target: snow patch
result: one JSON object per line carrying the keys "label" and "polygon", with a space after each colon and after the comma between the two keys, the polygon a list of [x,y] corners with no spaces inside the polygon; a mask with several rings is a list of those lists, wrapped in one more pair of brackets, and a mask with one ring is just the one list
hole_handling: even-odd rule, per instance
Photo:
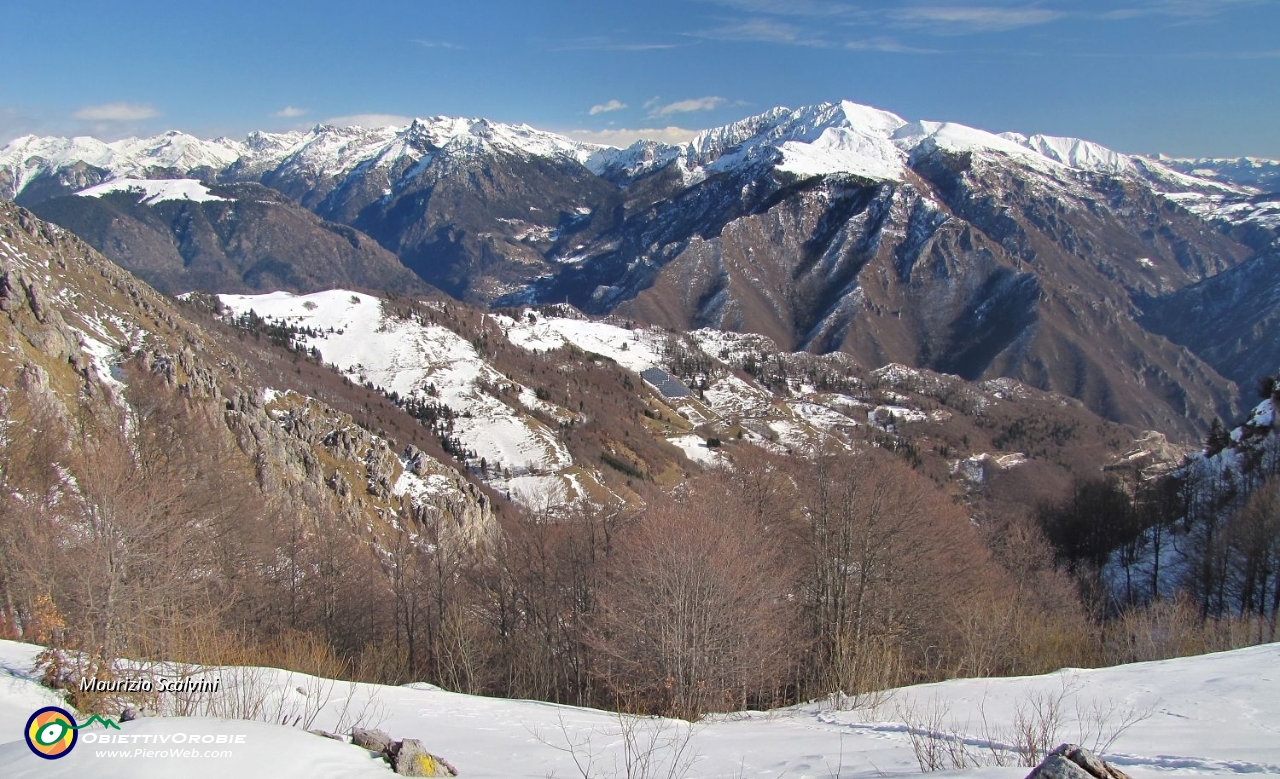
{"label": "snow patch", "polygon": [[205,184],[200,181],[189,179],[153,180],[147,179],[121,178],[99,184],[75,193],[80,196],[101,198],[106,195],[118,192],[125,192],[138,195],[138,202],[150,205],[168,201],[185,201],[198,202],[223,201],[227,199],[212,194]]}

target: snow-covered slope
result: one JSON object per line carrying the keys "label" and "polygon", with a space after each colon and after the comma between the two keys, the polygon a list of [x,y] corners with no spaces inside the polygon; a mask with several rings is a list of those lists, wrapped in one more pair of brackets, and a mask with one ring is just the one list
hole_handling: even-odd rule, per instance
{"label": "snow-covered slope", "polygon": [[[445,404],[454,414],[452,432],[473,455],[468,461],[474,468],[482,458],[488,466],[478,476],[518,501],[534,507],[548,489],[570,502],[597,485],[605,483],[585,463],[577,463],[552,429],[527,412],[537,410],[572,425],[579,415],[540,398],[534,389],[513,381],[477,352],[465,336],[439,325],[387,316],[378,298],[342,289],[312,294],[220,295],[222,301],[235,316],[252,311],[269,322],[307,330],[294,340],[302,348],[316,347],[325,361],[353,380],[420,402]],[[708,433],[692,434],[693,427],[742,428],[745,441],[778,451],[807,451],[823,440],[852,444],[857,428],[869,424],[886,430],[890,416],[897,425],[923,421],[929,416],[916,408],[878,405],[844,394],[797,385],[779,395],[734,374],[726,362],[738,363],[749,353],[759,363],[778,348],[757,336],[704,329],[683,340],[660,328],[629,328],[607,322],[524,311],[519,316],[487,315],[511,344],[528,351],[546,352],[568,345],[608,359],[637,375],[651,368],[670,369],[673,349],[699,354],[712,366],[712,373],[691,378],[703,388],[685,397],[663,399],[685,421],[660,435],[701,465],[720,464],[725,459],[707,448]],[[878,400],[902,403],[907,398],[890,392]]]}
{"label": "snow-covered slope", "polygon": [[128,178],[110,180],[78,192],[79,196],[98,197],[118,192],[130,192],[140,196],[138,202],[144,202],[149,205],[167,201],[186,201],[201,202],[225,200],[213,194],[202,182],[190,179],[170,179],[156,180]]}
{"label": "snow-covered slope", "polygon": [[1133,171],[1134,165],[1130,157],[1090,142],[1073,138],[1049,136],[1037,134],[1029,137],[1018,133],[1002,133],[1001,137],[1037,152],[1045,157],[1077,169],[1119,174],[1127,173]]}
{"label": "snow-covered slope", "polygon": [[[509,487],[512,479],[560,474],[573,465],[573,459],[552,430],[538,420],[503,402],[484,388],[513,384],[479,355],[472,344],[448,328],[387,316],[378,298],[359,293],[337,290],[306,295],[279,292],[263,295],[223,295],[219,297],[235,316],[252,311],[271,322],[312,329],[316,335],[299,337],[298,346],[318,349],[325,361],[356,382],[367,383],[401,397],[445,404],[460,415],[454,419],[454,432],[468,450],[496,469],[488,478],[497,487]],[[518,386],[514,394],[526,404],[537,402],[533,391]]]}
{"label": "snow-covered slope", "polygon": [[[1055,702],[1060,719],[1052,728],[1053,739],[1101,746],[1126,722],[1130,723],[1103,752],[1103,757],[1136,778],[1247,775],[1263,779],[1280,775],[1280,645],[1272,644],[1232,652],[1093,670],[1067,670],[1040,677],[962,680],[902,689],[877,697],[877,705],[844,710],[826,703],[714,719],[695,725],[657,718],[629,719],[600,711],[526,701],[499,700],[451,693],[424,683],[400,687],[336,684],[271,669],[221,670],[224,686],[239,678],[252,678],[287,705],[301,708],[307,701],[298,691],[328,690],[328,699],[312,726],[337,731],[342,709],[359,710],[372,699],[373,722],[396,738],[417,738],[470,779],[580,777],[575,758],[595,777],[626,777],[625,732],[658,775],[696,779],[739,777],[873,777],[914,775],[920,771],[908,730],[923,723],[957,735],[970,753],[982,761],[990,742],[1012,732],[1019,710],[1026,716],[1036,706]],[[227,757],[135,755],[134,748],[162,750],[163,745],[129,744],[120,756],[106,756],[86,736],[108,733],[95,725],[81,732],[81,741],[65,759],[37,759],[20,739],[26,716],[52,697],[30,680],[29,669],[38,646],[0,641],[0,666],[8,672],[0,686],[0,747],[0,773],[7,777],[243,777],[393,777],[385,765],[356,747],[274,724],[199,718],[147,718],[122,725],[119,735],[173,739],[177,734],[244,735],[244,743],[225,746]],[[972,767],[941,776],[1010,779],[1025,775],[1027,768]],[[672,760],[682,755],[683,770],[668,771]]]}
{"label": "snow-covered slope", "polygon": [[1247,197],[1189,191],[1169,195],[1168,197],[1189,210],[1207,219],[1242,225],[1253,225],[1274,230],[1280,230],[1280,196],[1267,196]]}

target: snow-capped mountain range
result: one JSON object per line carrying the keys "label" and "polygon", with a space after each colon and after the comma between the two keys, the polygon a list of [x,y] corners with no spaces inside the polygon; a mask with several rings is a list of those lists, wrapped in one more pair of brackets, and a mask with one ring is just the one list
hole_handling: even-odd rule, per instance
{"label": "snow-capped mountain range", "polygon": [[[1198,177],[1153,159],[1123,154],[1080,139],[989,132],[950,122],[918,121],[847,101],[772,110],[699,134],[686,145],[639,142],[625,150],[589,144],[522,125],[443,117],[417,119],[404,128],[315,127],[307,131],[204,141],[177,133],[105,144],[91,139],[19,138],[0,151],[0,193],[81,235],[116,261],[180,292],[200,288],[212,292],[314,292],[337,286],[404,289],[367,250],[361,265],[281,255],[281,240],[243,240],[264,217],[244,203],[278,196],[324,220],[298,229],[345,237],[356,248],[365,234],[416,276],[460,299],[493,306],[569,302],[592,314],[621,314],[640,322],[683,330],[707,327],[764,334],[788,350],[844,351],[872,366],[895,362],[952,373],[973,380],[1005,376],[1078,397],[1108,418],[1173,432],[1212,409],[1231,417],[1237,390],[1213,368],[1145,330],[1139,309],[1250,260],[1278,240],[1280,209],[1259,188]],[[316,268],[342,268],[342,279],[326,284]],[[144,179],[184,179],[160,186],[124,182]],[[1182,431],[1204,428],[1206,416]]]}
{"label": "snow-capped mountain range", "polygon": [[[892,113],[846,101],[790,109],[779,107],[725,126],[705,130],[684,146],[641,141],[625,149],[582,142],[522,125],[441,116],[414,120],[409,126],[372,128],[319,125],[310,130],[280,133],[254,132],[241,141],[224,138],[205,140],[174,130],[151,138],[130,138],[108,143],[86,137],[67,138],[26,136],[11,141],[0,152],[0,197],[19,200],[32,182],[87,166],[101,170],[103,179],[172,175],[244,181],[289,167],[319,178],[340,178],[362,167],[393,168],[434,156],[461,158],[493,151],[576,161],[598,175],[623,173],[630,178],[676,161],[692,175],[703,175],[766,159],[780,169],[804,175],[851,173],[884,180],[903,180],[910,155],[918,149],[939,148],[955,152],[1008,155],[1040,168],[1060,166],[1082,171],[1142,175],[1174,188],[1222,188],[1221,160],[1178,160],[1127,155],[1081,139],[1014,133],[995,134],[950,122],[908,121]],[[1254,168],[1280,165],[1275,161],[1253,159]],[[404,179],[422,171],[420,165],[405,168]],[[1232,183],[1227,189],[1249,189]]]}

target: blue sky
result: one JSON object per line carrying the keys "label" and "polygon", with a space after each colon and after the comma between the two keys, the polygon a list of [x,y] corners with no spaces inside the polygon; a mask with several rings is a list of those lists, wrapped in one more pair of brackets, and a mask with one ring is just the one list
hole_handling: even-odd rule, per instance
{"label": "blue sky", "polygon": [[435,115],[482,116],[624,145],[638,135],[675,139],[773,107],[847,99],[893,111],[907,118],[957,121],[988,130],[1079,136],[1128,152],[1280,157],[1280,0],[1053,0],[1021,2],[943,0],[838,2],[834,0],[660,0],[649,2],[379,0],[305,3],[120,0],[7,3],[0,87],[0,142],[24,134],[91,134],[107,138],[177,129],[206,137],[308,127],[320,123]]}

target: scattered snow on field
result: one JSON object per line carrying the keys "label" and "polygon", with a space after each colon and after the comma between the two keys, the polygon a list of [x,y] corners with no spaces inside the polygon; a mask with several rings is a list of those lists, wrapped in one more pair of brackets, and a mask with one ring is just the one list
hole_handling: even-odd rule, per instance
{"label": "scattered snow on field", "polygon": [[560,510],[581,496],[575,480],[559,475],[521,475],[495,483],[495,487],[505,490],[509,497],[534,511],[548,511],[553,513]]}
{"label": "scattered snow on field", "polygon": [[668,437],[667,441],[681,449],[689,459],[700,464],[709,466],[723,464],[725,461],[723,455],[715,449],[711,449],[701,437],[692,434],[682,436]]}
{"label": "scattered snow on field", "polygon": [[711,383],[704,392],[704,399],[707,405],[717,413],[725,416],[736,415],[743,417],[760,417],[768,413],[772,405],[773,397],[768,393],[751,385],[734,375],[730,374]]}
{"label": "scattered snow on field", "polygon": [[1280,228],[1280,200],[1274,196],[1257,198],[1234,192],[1226,194],[1208,194],[1196,191],[1185,192],[1165,193],[1165,197],[1175,202],[1200,217],[1211,220],[1221,220],[1235,224],[1254,224],[1264,228],[1275,229]]}
{"label": "scattered snow on field", "polygon": [[500,324],[511,343],[529,350],[537,349],[541,351],[556,349],[571,344],[585,351],[608,357],[624,367],[637,373],[661,362],[664,334],[654,329],[629,329],[608,323],[533,314],[533,322],[528,311],[520,320],[498,315],[493,317]]}
{"label": "scattered snow on field", "polygon": [[693,331],[688,334],[706,354],[733,364],[740,362],[748,356],[774,353],[778,351],[776,344],[766,336],[750,333],[742,333],[705,328]]}
{"label": "scattered snow on field", "polygon": [[422,477],[405,468],[392,486],[392,493],[397,496],[409,496],[420,501],[425,501],[435,496],[444,495],[449,495],[457,491],[455,480],[441,473],[431,473]]}
{"label": "scattered snow on field", "polygon": [[106,385],[115,390],[122,389],[124,385],[115,376],[113,370],[114,363],[118,358],[117,350],[109,345],[88,335],[80,333],[81,349],[88,356],[99,379]]}
{"label": "scattered snow on field", "polygon": [[916,409],[895,405],[881,405],[868,412],[868,423],[874,426],[886,429],[897,423],[903,423],[922,422],[928,419],[927,414]]}
{"label": "scattered snow on field", "polygon": [[149,205],[167,201],[188,201],[197,202],[220,201],[227,199],[212,194],[208,188],[200,181],[189,179],[155,180],[147,179],[122,178],[113,180],[79,191],[77,195],[89,197],[99,197],[118,192],[127,192],[139,195],[139,202]]}
{"label": "scattered snow on field", "polygon": [[787,406],[796,416],[821,430],[832,430],[855,427],[859,424],[856,420],[830,407],[816,403],[800,401],[802,402],[787,402]]}
{"label": "scattered snow on field", "polygon": [[778,445],[791,452],[801,452],[806,450],[814,441],[812,428],[789,419],[771,419],[767,422],[767,426],[776,436]]}

